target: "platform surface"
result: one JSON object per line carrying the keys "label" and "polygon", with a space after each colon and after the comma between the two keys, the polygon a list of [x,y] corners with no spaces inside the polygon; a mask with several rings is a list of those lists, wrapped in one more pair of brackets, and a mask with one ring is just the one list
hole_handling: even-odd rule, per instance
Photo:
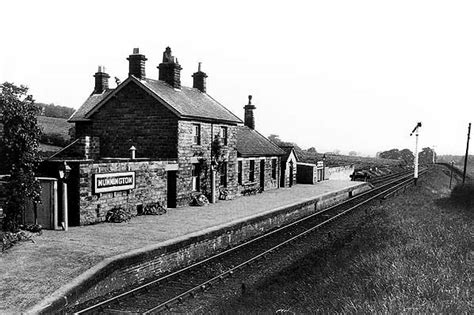
{"label": "platform surface", "polygon": [[184,237],[188,234],[195,233],[211,227],[229,225],[236,221],[257,216],[281,207],[330,193],[365,184],[358,182],[332,180],[310,185],[299,184],[289,188],[282,188],[255,195],[242,197],[227,201],[222,201],[202,207],[185,207],[168,210],[167,214],[156,216],[141,216],[132,218],[128,223],[106,223],[77,227],[70,227],[68,231],[58,231],[44,230],[41,236],[34,236],[34,242],[24,242],[0,254],[0,312],[11,311],[17,312],[26,310],[104,259],[161,242]]}

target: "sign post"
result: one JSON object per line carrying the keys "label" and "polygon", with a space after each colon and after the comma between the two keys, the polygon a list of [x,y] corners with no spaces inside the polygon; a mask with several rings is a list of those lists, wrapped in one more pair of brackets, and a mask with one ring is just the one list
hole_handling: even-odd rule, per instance
{"label": "sign post", "polygon": [[420,123],[419,121],[413,130],[410,135],[411,136],[412,136],[414,132],[416,136],[414,160],[414,183],[415,187],[417,185],[418,175],[418,143],[419,131],[419,127],[420,129],[422,125],[421,121]]}

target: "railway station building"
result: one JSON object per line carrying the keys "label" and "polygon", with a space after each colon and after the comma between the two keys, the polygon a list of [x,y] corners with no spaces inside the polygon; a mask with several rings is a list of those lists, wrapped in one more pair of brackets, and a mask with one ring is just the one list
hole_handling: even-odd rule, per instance
{"label": "railway station building", "polygon": [[[43,172],[48,176],[53,176],[67,164],[69,171],[67,190],[68,198],[68,221],[70,225],[81,225],[104,221],[108,210],[120,206],[137,213],[150,204],[158,203],[167,208],[189,205],[194,196],[201,193],[209,197],[213,193],[216,198],[231,199],[239,194],[278,188],[280,184],[281,157],[286,153],[255,130],[253,111],[256,107],[250,102],[244,107],[245,121],[243,121],[217,101],[207,94],[206,75],[198,66],[198,71],[193,74],[193,87],[181,86],[181,66],[168,47],[163,53],[162,63],[158,64],[158,79],[147,78],[145,71],[146,58],[136,47],[128,58],[129,66],[128,78],[113,88],[109,87],[109,76],[101,66],[94,75],[95,86],[92,93],[68,121],[75,125],[75,140],[44,163]],[[215,174],[215,179],[211,180],[211,174]]]}

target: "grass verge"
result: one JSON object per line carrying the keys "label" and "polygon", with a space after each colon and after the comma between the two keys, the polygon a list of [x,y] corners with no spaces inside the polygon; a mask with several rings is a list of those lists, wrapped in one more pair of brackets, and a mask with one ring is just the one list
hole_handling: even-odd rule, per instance
{"label": "grass verge", "polygon": [[431,170],[421,181],[421,185],[413,187],[404,194],[394,197],[382,204],[373,207],[366,221],[343,242],[339,241],[329,249],[316,251],[270,279],[266,280],[249,292],[229,303],[216,307],[221,313],[298,313],[329,312],[360,313],[413,312],[472,313],[473,304],[471,292],[474,254],[472,221],[474,208],[453,202],[449,197],[449,177],[439,168]]}

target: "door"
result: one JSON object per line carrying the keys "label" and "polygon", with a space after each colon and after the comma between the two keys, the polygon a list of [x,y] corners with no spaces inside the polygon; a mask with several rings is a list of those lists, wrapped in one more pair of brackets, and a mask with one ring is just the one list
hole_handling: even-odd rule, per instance
{"label": "door", "polygon": [[265,160],[260,160],[260,186],[262,190],[264,190],[265,184]]}
{"label": "door", "polygon": [[292,160],[290,163],[289,170],[289,187],[293,186],[293,178],[294,174],[293,176],[294,168]]}
{"label": "door", "polygon": [[177,172],[175,171],[168,171],[167,174],[167,208],[176,208],[176,190]]}
{"label": "door", "polygon": [[281,171],[280,178],[280,187],[285,187],[286,170],[286,164],[287,163],[283,162],[281,164],[281,169],[280,173]]}

